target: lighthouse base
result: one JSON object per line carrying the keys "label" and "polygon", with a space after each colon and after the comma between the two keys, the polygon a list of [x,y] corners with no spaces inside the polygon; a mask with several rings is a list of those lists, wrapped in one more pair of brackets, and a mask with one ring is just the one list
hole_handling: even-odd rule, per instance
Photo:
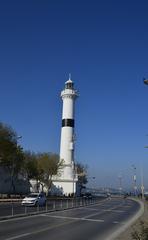
{"label": "lighthouse base", "polygon": [[53,194],[55,190],[55,194],[57,191],[57,196],[59,192],[60,196],[61,195],[69,196],[70,195],[76,194],[76,187],[77,179],[72,180],[60,179],[59,180],[58,179],[54,180],[52,182],[54,186],[52,190]]}

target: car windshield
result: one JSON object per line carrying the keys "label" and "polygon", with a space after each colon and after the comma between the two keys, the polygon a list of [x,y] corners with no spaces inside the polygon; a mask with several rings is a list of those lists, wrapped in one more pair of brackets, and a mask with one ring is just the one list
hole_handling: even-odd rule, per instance
{"label": "car windshield", "polygon": [[38,194],[29,194],[27,197],[33,198],[31,197],[35,198],[33,197],[38,197]]}

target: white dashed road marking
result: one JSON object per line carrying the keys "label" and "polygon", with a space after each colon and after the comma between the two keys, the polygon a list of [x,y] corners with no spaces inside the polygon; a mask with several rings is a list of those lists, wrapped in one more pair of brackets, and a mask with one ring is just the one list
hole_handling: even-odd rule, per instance
{"label": "white dashed road marking", "polygon": [[48,217],[51,218],[49,217],[53,218],[64,219],[72,220],[85,221],[100,222],[104,222],[104,220],[102,219],[92,219],[84,217],[84,218],[73,217],[61,216],[49,215],[43,214],[42,216]]}
{"label": "white dashed road marking", "polygon": [[126,211],[121,210],[115,210],[109,209],[107,210],[102,210],[105,212],[113,212],[122,213]]}
{"label": "white dashed road marking", "polygon": [[25,237],[31,234],[32,233],[26,233],[12,237],[5,239],[8,240],[13,240],[18,239],[22,237]]}

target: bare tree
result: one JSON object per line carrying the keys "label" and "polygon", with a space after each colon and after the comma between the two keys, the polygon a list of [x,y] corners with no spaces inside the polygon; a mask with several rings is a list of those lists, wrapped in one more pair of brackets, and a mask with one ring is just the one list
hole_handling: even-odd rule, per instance
{"label": "bare tree", "polygon": [[39,179],[41,184],[44,184],[45,188],[46,186],[46,190],[47,196],[52,184],[52,179],[53,175],[57,175],[59,169],[62,168],[63,164],[63,161],[60,161],[60,159],[58,155],[54,153],[42,153],[38,155],[38,166],[40,179]]}

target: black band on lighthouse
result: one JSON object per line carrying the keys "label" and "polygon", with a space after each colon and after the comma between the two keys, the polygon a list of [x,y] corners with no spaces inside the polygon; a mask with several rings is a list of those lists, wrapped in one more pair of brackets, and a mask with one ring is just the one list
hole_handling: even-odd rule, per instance
{"label": "black band on lighthouse", "polygon": [[74,127],[74,119],[62,119],[62,127]]}

